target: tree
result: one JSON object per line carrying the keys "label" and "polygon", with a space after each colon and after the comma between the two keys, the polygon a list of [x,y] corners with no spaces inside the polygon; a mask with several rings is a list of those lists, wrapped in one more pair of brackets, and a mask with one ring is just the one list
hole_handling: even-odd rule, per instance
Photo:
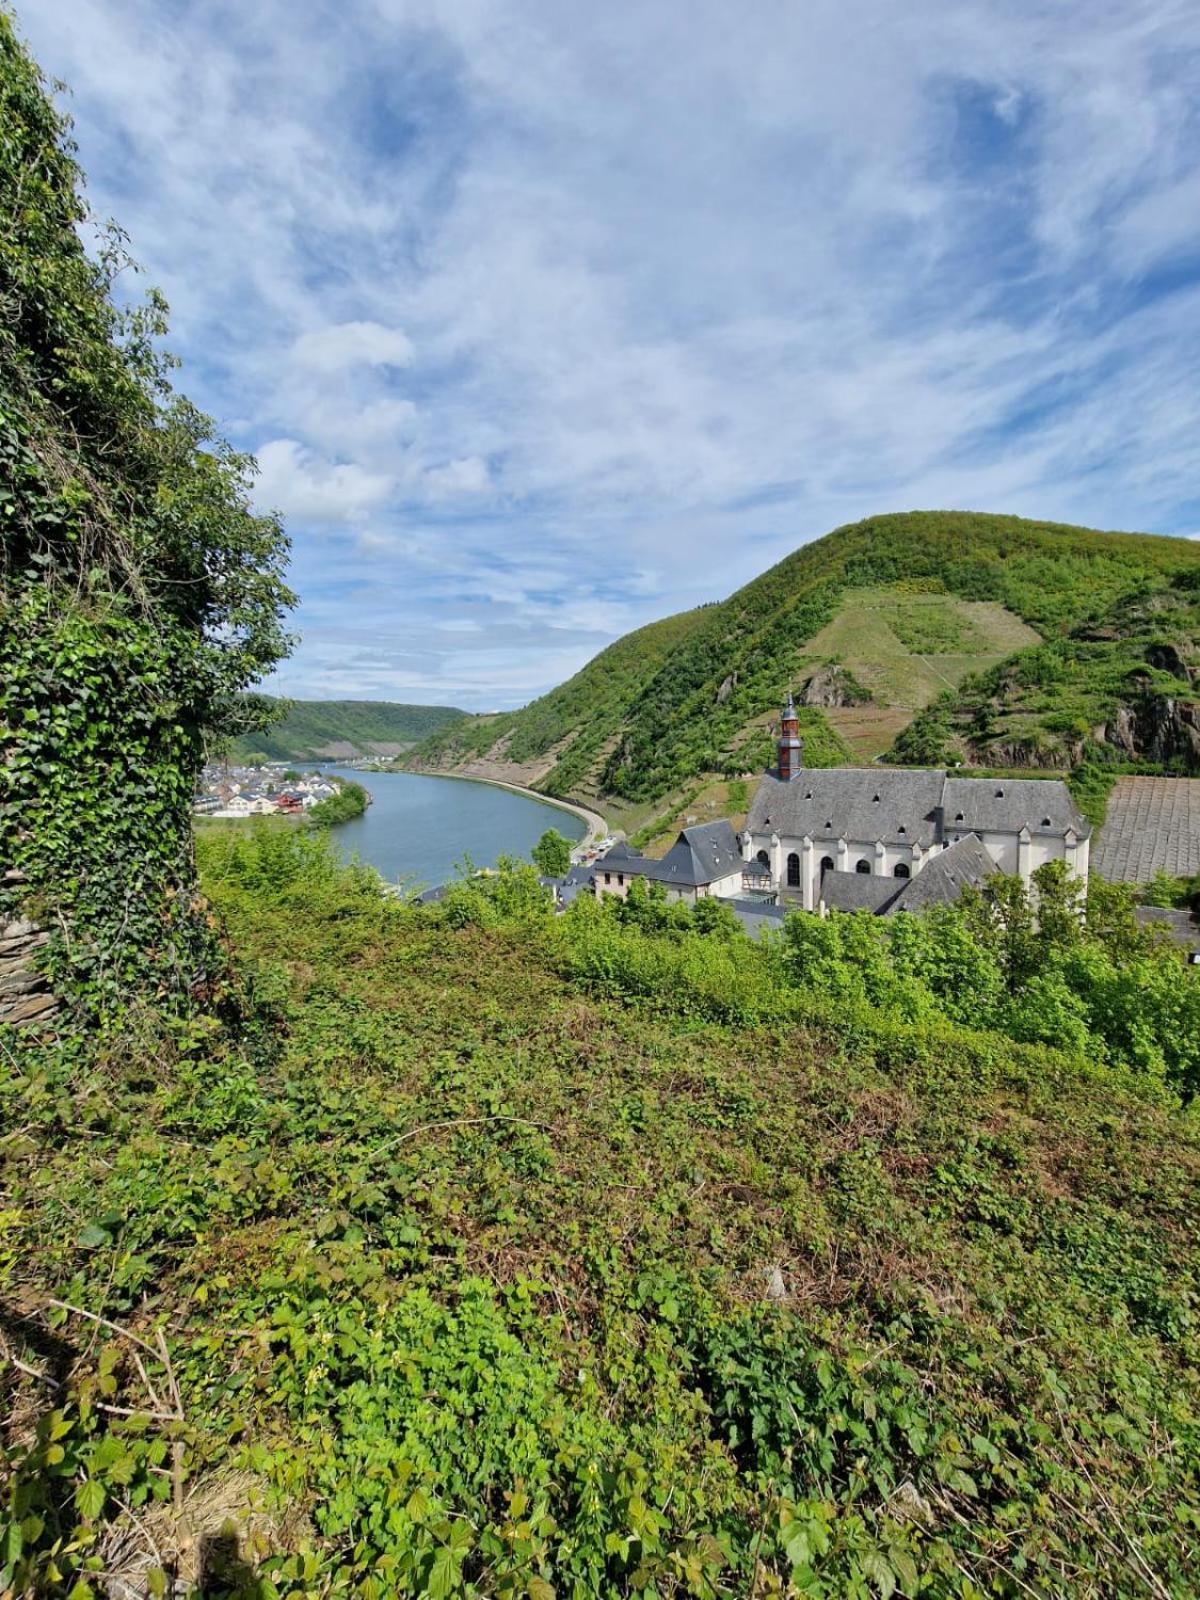
{"label": "tree", "polygon": [[545,876],[552,877],[564,877],[569,870],[571,861],[571,843],[554,828],[545,831],[531,851],[531,858]]}
{"label": "tree", "polygon": [[24,910],[51,930],[43,960],[55,990],[83,1012],[109,1012],[140,991],[163,1001],[211,1000],[222,959],[195,889],[189,814],[196,777],[213,740],[260,726],[267,703],[246,692],[289,648],[283,618],[293,598],[282,580],[288,544],[277,518],[254,514],[249,499],[255,463],[220,440],[212,423],[169,387],[170,358],[161,351],[166,305],[153,292],[132,311],[118,308],[110,291],[128,262],[120,232],[110,225],[95,257],[85,251],[77,228],[88,216],[68,125],[0,10],[0,196],[0,373],[0,863],[0,920]]}

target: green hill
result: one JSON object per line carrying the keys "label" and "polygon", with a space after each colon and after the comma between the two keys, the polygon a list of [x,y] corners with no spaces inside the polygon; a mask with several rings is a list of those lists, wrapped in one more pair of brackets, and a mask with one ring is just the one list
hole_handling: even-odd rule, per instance
{"label": "green hill", "polygon": [[490,756],[528,764],[528,781],[555,794],[585,792],[651,802],[704,774],[732,775],[761,767],[769,758],[772,720],[787,686],[808,690],[810,758],[875,757],[894,743],[893,759],[1071,766],[1090,754],[1188,767],[1199,764],[1200,546],[1180,539],[1100,531],[997,515],[965,512],[913,512],[866,519],[804,546],[725,601],[646,628],[617,642],[562,687],[514,714],[466,721],[420,745],[411,760],[451,766]]}
{"label": "green hill", "polygon": [[391,756],[463,718],[466,714],[452,707],[415,705],[377,701],[278,701],[277,706],[286,707],[281,718],[268,729],[236,740],[231,751],[233,759],[305,760],[316,757]]}

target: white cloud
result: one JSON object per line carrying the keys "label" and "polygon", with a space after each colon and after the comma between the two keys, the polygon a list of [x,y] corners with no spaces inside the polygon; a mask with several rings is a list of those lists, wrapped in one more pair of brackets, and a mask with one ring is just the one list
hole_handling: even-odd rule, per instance
{"label": "white cloud", "polygon": [[1200,338],[1200,293],[1188,285],[1200,175],[1200,11],[1172,0],[1102,0],[1075,14],[1032,0],[932,0],[922,8],[769,0],[733,13],[722,0],[609,9],[523,0],[361,0],[314,10],[274,0],[173,9],[169,24],[156,0],[39,0],[22,19],[45,68],[73,84],[77,133],[98,211],[116,215],[171,302],[186,386],[260,455],[260,498],[292,518],[304,644],[290,672],[299,686],[351,670],[346,638],[364,641],[385,665],[353,662],[379,693],[451,684],[491,706],[545,688],[622,628],[727,592],[805,539],[869,511],[947,503],[1160,531],[1194,529],[1200,411],[1193,352]]}
{"label": "white cloud", "polygon": [[459,458],[426,471],[423,478],[424,487],[433,498],[438,499],[481,494],[489,488],[491,482],[487,464],[477,456]]}
{"label": "white cloud", "polygon": [[402,330],[383,326],[373,321],[350,321],[307,331],[296,338],[292,354],[300,366],[318,374],[339,373],[358,365],[377,367],[407,367],[415,357],[412,342]]}
{"label": "white cloud", "polygon": [[355,463],[337,463],[320,458],[293,439],[273,439],[260,447],[257,456],[260,474],[256,489],[257,504],[279,511],[303,523],[354,522],[385,503],[391,493],[392,481],[386,475],[370,472]]}

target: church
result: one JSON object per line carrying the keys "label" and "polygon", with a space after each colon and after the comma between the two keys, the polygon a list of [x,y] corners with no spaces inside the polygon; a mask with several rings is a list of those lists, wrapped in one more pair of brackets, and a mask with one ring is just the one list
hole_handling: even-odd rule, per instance
{"label": "church", "polygon": [[1091,829],[1062,780],[961,778],[946,771],[881,767],[805,769],[795,707],[790,694],[783,713],[776,769],[761,778],[740,843],[747,874],[763,897],[814,911],[867,910],[887,914],[957,897],[962,888],[998,871],[1020,877],[1028,886],[1033,872],[1047,861],[1064,860],[1071,874],[1086,885]]}

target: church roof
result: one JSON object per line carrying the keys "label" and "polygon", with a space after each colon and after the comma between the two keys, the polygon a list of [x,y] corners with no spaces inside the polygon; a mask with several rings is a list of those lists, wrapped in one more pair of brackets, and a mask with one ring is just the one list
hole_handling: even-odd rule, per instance
{"label": "church roof", "polygon": [[972,833],[931,857],[919,872],[908,880],[842,871],[826,871],[822,878],[820,894],[827,909],[844,912],[869,911],[883,915],[922,911],[933,905],[954,903],[966,887],[981,885],[997,871],[996,864],[980,840]]}
{"label": "church roof", "polygon": [[1032,834],[1049,832],[1060,836],[1071,828],[1082,838],[1091,833],[1090,825],[1079,810],[1065,783],[1061,780],[964,778],[947,776],[943,801],[946,828],[966,828],[978,833],[989,831],[1018,831],[1025,825]]}
{"label": "church roof", "polygon": [[753,833],[793,837],[850,838],[929,846],[938,838],[936,814],[946,779],[943,771],[918,769],[804,768],[796,779],[788,783],[769,773],[762,778],[750,809],[746,827]]}
{"label": "church roof", "polygon": [[920,911],[937,904],[955,903],[965,888],[980,886],[998,871],[995,861],[977,836],[973,832],[931,858],[915,876],[908,880],[887,909],[888,916],[903,911]]}
{"label": "church roof", "polygon": [[820,895],[827,909],[844,912],[867,911],[880,914],[892,899],[901,893],[905,886],[903,882],[894,878],[843,871],[827,870],[821,878]]}
{"label": "church roof", "polygon": [[761,780],[747,819],[747,830],[756,835],[776,833],[782,837],[842,838],[885,842],[894,846],[919,844],[925,849],[942,839],[938,810],[944,814],[943,827],[950,830],[1020,832],[1064,834],[1071,828],[1083,839],[1091,830],[1062,780],[961,778],[939,769],[849,768],[805,769],[789,783],[769,773]]}

